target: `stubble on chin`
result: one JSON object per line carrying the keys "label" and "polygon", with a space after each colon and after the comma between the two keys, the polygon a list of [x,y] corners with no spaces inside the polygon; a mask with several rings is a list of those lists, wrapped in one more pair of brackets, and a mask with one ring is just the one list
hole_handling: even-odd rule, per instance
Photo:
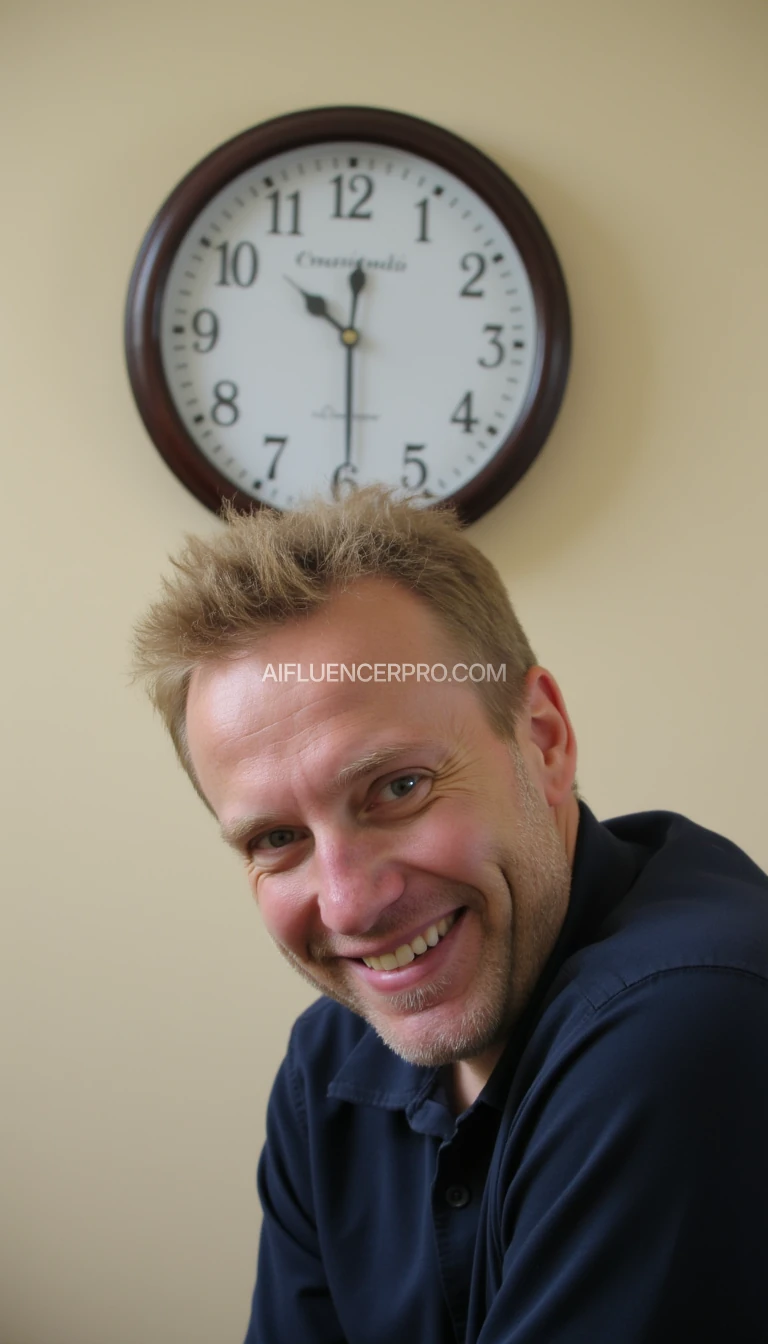
{"label": "stubble on chin", "polygon": [[454,1023],[443,1025],[438,1021],[420,1021],[421,1017],[437,1016],[441,1005],[445,1004],[444,1016],[450,1013],[449,997],[452,985],[450,975],[438,975],[428,983],[386,996],[388,1011],[378,1010],[359,993],[330,974],[324,976],[314,973],[289,950],[275,940],[278,949],[286,960],[307,983],[365,1020],[376,1032],[385,1045],[406,1062],[422,1067],[435,1068],[482,1053],[497,1043],[504,1031],[511,970],[511,929],[503,960],[493,957],[485,960],[481,986],[476,985],[471,1002]]}

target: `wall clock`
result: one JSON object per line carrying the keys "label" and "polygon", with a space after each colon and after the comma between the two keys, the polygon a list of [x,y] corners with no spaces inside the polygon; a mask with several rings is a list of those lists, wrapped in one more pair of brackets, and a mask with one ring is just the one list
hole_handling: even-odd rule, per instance
{"label": "wall clock", "polygon": [[213,151],[188,173],[162,206],[145,236],[130,281],[125,324],[126,354],[132,389],[146,428],[168,465],[201,502],[216,511],[225,497],[243,510],[262,505],[288,510],[316,492],[336,498],[369,482],[383,482],[431,507],[450,500],[466,522],[479,517],[514,485],[539,452],[558,413],[567,377],[570,349],[569,305],[561,268],[545,229],[523,194],[489,158],[454,134],[415,117],[383,109],[331,107],[288,114],[246,131]]}

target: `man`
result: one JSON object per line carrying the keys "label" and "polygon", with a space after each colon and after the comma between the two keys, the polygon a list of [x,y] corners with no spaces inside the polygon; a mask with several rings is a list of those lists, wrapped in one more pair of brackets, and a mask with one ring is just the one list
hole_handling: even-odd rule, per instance
{"label": "man", "polygon": [[639,1344],[689,1340],[753,1344],[768,1337],[768,880],[735,845],[672,813],[647,813],[600,825],[575,792],[576,744],[562,695],[552,675],[538,665],[495,571],[445,513],[427,513],[371,491],[342,504],[231,521],[212,542],[192,540],[138,634],[139,664],[194,785],[243,859],[254,896],[278,949],[324,996],[298,1019],[271,1098],[258,1182],[265,1217],[248,1344]]}

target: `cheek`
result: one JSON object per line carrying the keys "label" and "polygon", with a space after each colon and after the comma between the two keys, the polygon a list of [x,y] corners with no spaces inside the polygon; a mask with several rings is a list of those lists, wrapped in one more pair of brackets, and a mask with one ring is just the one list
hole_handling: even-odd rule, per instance
{"label": "cheek", "polygon": [[273,938],[297,955],[302,956],[311,932],[312,913],[313,903],[293,874],[262,874],[259,878],[248,877],[250,886],[266,929]]}
{"label": "cheek", "polygon": [[466,885],[477,885],[485,866],[493,856],[495,848],[487,821],[474,815],[465,807],[444,807],[434,810],[433,816],[425,819],[425,823],[409,848],[407,858],[414,866]]}

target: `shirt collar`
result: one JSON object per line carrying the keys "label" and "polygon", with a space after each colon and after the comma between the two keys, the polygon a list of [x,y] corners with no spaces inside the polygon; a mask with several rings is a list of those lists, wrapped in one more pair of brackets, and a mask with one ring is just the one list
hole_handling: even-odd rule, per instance
{"label": "shirt collar", "polygon": [[[479,1099],[503,1111],[512,1074],[548,991],[564,961],[588,941],[611,907],[625,896],[643,865],[644,852],[640,846],[618,839],[605,824],[599,823],[585,803],[581,801],[569,905],[558,939],[539,979],[534,993]],[[329,1097],[389,1109],[415,1108],[432,1091],[440,1070],[416,1066],[401,1059],[369,1027],[327,1089]]]}
{"label": "shirt collar", "polygon": [[327,1089],[329,1096],[359,1104],[367,1104],[389,1109],[404,1109],[428,1091],[438,1070],[425,1068],[408,1063],[395,1054],[380,1038],[372,1028],[368,1028]]}

